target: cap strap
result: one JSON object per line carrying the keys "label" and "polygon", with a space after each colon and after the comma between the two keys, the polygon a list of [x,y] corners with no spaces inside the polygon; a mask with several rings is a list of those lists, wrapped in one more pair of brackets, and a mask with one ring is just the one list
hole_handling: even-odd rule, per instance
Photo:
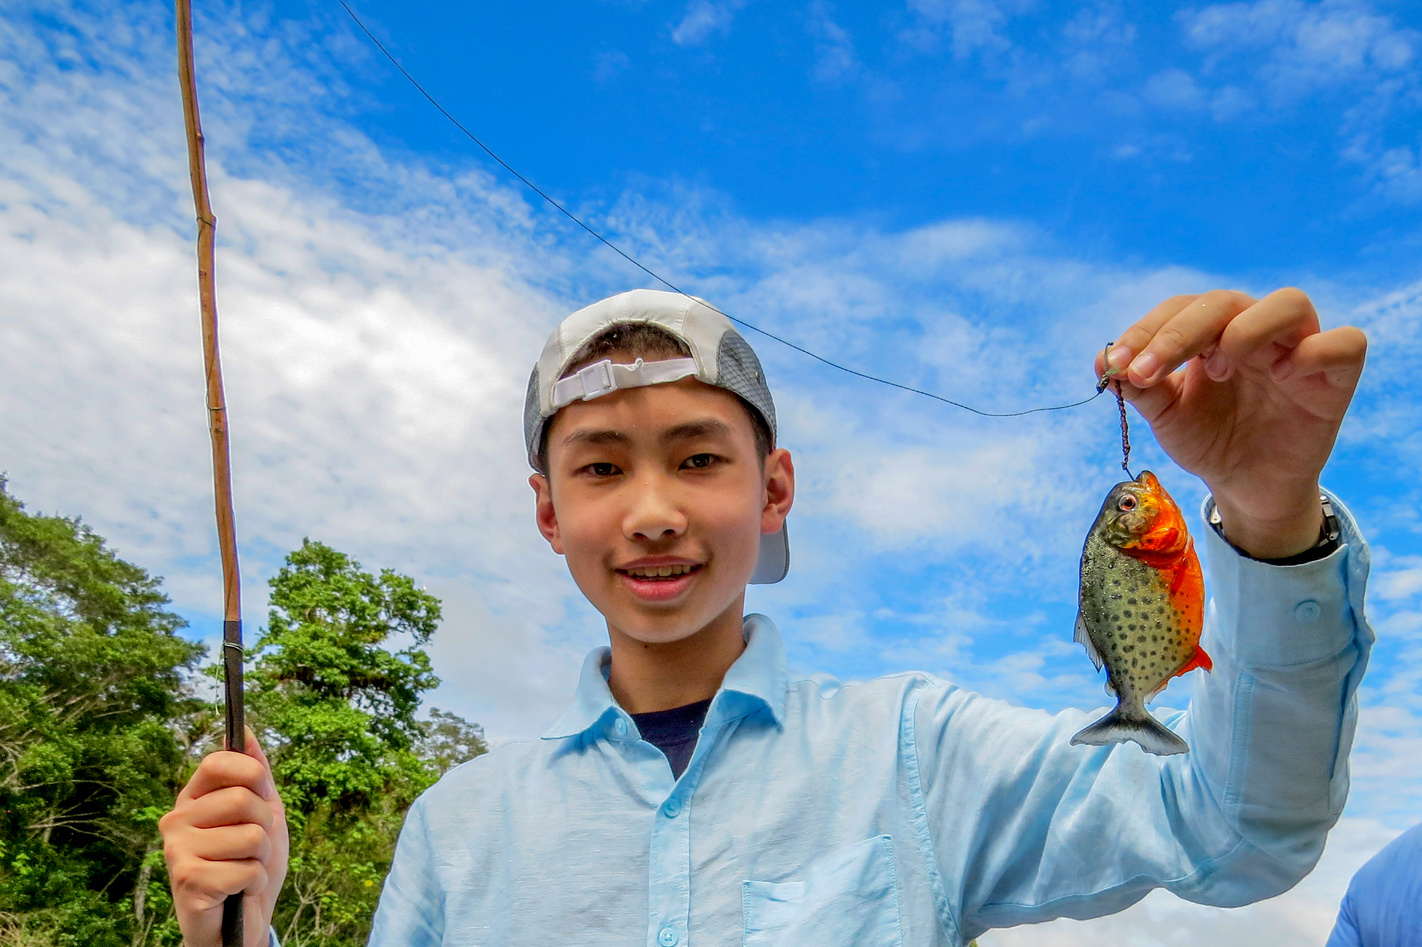
{"label": "cap strap", "polygon": [[616,390],[674,381],[697,374],[698,368],[695,358],[684,358],[645,362],[639,356],[633,364],[614,363],[611,359],[605,359],[581,368],[574,374],[559,380],[553,386],[553,411],[579,399],[588,401]]}

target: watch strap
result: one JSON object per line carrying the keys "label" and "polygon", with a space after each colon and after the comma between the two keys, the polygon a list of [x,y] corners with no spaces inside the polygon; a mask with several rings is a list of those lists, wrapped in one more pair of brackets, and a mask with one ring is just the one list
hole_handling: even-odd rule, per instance
{"label": "watch strap", "polygon": [[1219,537],[1244,558],[1273,565],[1297,565],[1319,560],[1334,552],[1341,544],[1341,528],[1340,521],[1328,496],[1319,494],[1323,515],[1323,523],[1318,541],[1308,549],[1286,557],[1263,559],[1250,555],[1232,542],[1224,533],[1218,508],[1211,499],[1207,520]]}

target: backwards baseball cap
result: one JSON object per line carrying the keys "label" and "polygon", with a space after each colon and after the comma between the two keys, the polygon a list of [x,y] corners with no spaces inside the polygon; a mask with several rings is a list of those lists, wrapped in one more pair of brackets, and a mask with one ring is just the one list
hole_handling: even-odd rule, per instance
{"label": "backwards baseball cap", "polygon": [[[776,435],[776,417],[772,398],[756,355],[728,318],[703,300],[678,293],[639,288],[610,297],[571,314],[553,331],[530,377],[524,413],[525,438],[531,465],[535,466],[545,426],[558,410],[576,400],[588,401],[620,389],[672,382],[689,377],[736,394],[765,422],[773,443]],[[583,346],[611,326],[637,323],[656,325],[684,343],[691,353],[690,357],[620,364],[606,358],[568,373],[568,365]],[[758,561],[750,583],[769,584],[783,580],[789,568],[788,536],[783,526],[778,533],[762,535]]]}

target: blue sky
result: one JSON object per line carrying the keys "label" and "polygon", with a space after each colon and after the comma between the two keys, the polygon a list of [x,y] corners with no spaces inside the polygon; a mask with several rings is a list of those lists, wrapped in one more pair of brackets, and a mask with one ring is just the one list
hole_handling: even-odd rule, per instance
{"label": "blue sky", "polygon": [[[950,216],[987,216],[1032,222],[1095,256],[1270,277],[1303,271],[1398,276],[1398,241],[1413,241],[1422,182],[1414,160],[1389,152],[1416,144],[1418,93],[1408,5],[1268,3],[1204,6],[921,1],[905,4],[771,4],[730,2],[614,2],[555,5],[416,5],[370,2],[356,6],[378,35],[443,101],[528,175],[593,206],[629,189],[681,180],[714,189],[750,217],[803,221],[850,215],[898,230]],[[382,101],[362,118],[383,140],[457,161],[467,144],[427,109],[377,57],[356,84]]]}
{"label": "blue sky", "polygon": [[[443,103],[506,159],[654,269],[727,310],[844,362],[1000,411],[1089,395],[1093,352],[1167,295],[1225,285],[1257,293],[1294,283],[1314,296],[1326,325],[1360,324],[1373,343],[1363,384],[1324,479],[1358,517],[1374,549],[1368,612],[1380,636],[1365,687],[1350,806],[1317,873],[1284,898],[1240,912],[1212,912],[1154,898],[1118,919],[1032,930],[1031,943],[1168,942],[1159,931],[1184,925],[1232,943],[1321,943],[1349,873],[1422,812],[1422,498],[1418,379],[1421,368],[1422,15],[1402,3],[1271,1],[1176,6],[920,0],[856,4],[612,0],[548,6],[352,4],[368,25]],[[249,636],[262,625],[266,580],[305,535],[416,576],[447,603],[432,654],[444,683],[433,702],[484,723],[496,741],[537,735],[568,701],[582,655],[606,634],[533,527],[518,425],[526,376],[547,332],[570,309],[648,280],[525,192],[419,98],[333,3],[211,3],[198,11],[198,70],[219,234],[219,289]],[[31,508],[83,516],[127,557],[162,575],[194,638],[215,641],[220,599],[192,273],[191,216],[168,5],[143,2],[58,4],[2,0],[0,12],[0,469]],[[1100,678],[1071,637],[1080,544],[1119,462],[1114,404],[1105,398],[1070,412],[992,421],[847,377],[756,336],[799,474],[790,578],[749,598],[779,623],[796,667],[851,678],[920,667],[1000,698],[1050,710],[1103,704]],[[1171,465],[1136,423],[1136,464],[1156,470],[1188,511],[1204,499],[1201,485]],[[1187,699],[1179,683],[1160,702]]]}

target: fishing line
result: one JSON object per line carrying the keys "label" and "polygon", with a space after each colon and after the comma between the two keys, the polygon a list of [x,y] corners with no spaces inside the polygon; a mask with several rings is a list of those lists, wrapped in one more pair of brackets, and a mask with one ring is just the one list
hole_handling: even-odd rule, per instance
{"label": "fishing line", "polygon": [[[342,7],[365,35],[422,96],[452,124],[499,165],[548,204],[595,239],[651,278],[674,292],[691,299],[695,298],[620,248],[506,162],[435,99],[401,64],[367,27],[344,0],[339,0]],[[842,372],[879,384],[929,398],[984,417],[1017,417],[1035,413],[1075,408],[1095,400],[1105,389],[1100,385],[1092,396],[1070,403],[1006,412],[985,411],[926,390],[893,381],[845,366],[771,332],[705,303],[710,308],[737,324]]]}
{"label": "fishing line", "polygon": [[1134,479],[1129,469],[1130,446],[1127,414],[1120,381],[1112,377],[1118,373],[1119,369],[1112,367],[1107,360],[1110,349],[1114,343],[1107,343],[1103,355],[1104,371],[1097,385],[1097,395],[1108,386],[1113,386],[1119,410],[1122,445],[1122,467],[1129,478]]}
{"label": "fishing line", "polygon": [[1121,384],[1118,380],[1113,382],[1115,396],[1118,403],[1120,418],[1123,457],[1122,462],[1122,467],[1129,479],[1135,479],[1129,468],[1130,447],[1127,414],[1121,388]]}

